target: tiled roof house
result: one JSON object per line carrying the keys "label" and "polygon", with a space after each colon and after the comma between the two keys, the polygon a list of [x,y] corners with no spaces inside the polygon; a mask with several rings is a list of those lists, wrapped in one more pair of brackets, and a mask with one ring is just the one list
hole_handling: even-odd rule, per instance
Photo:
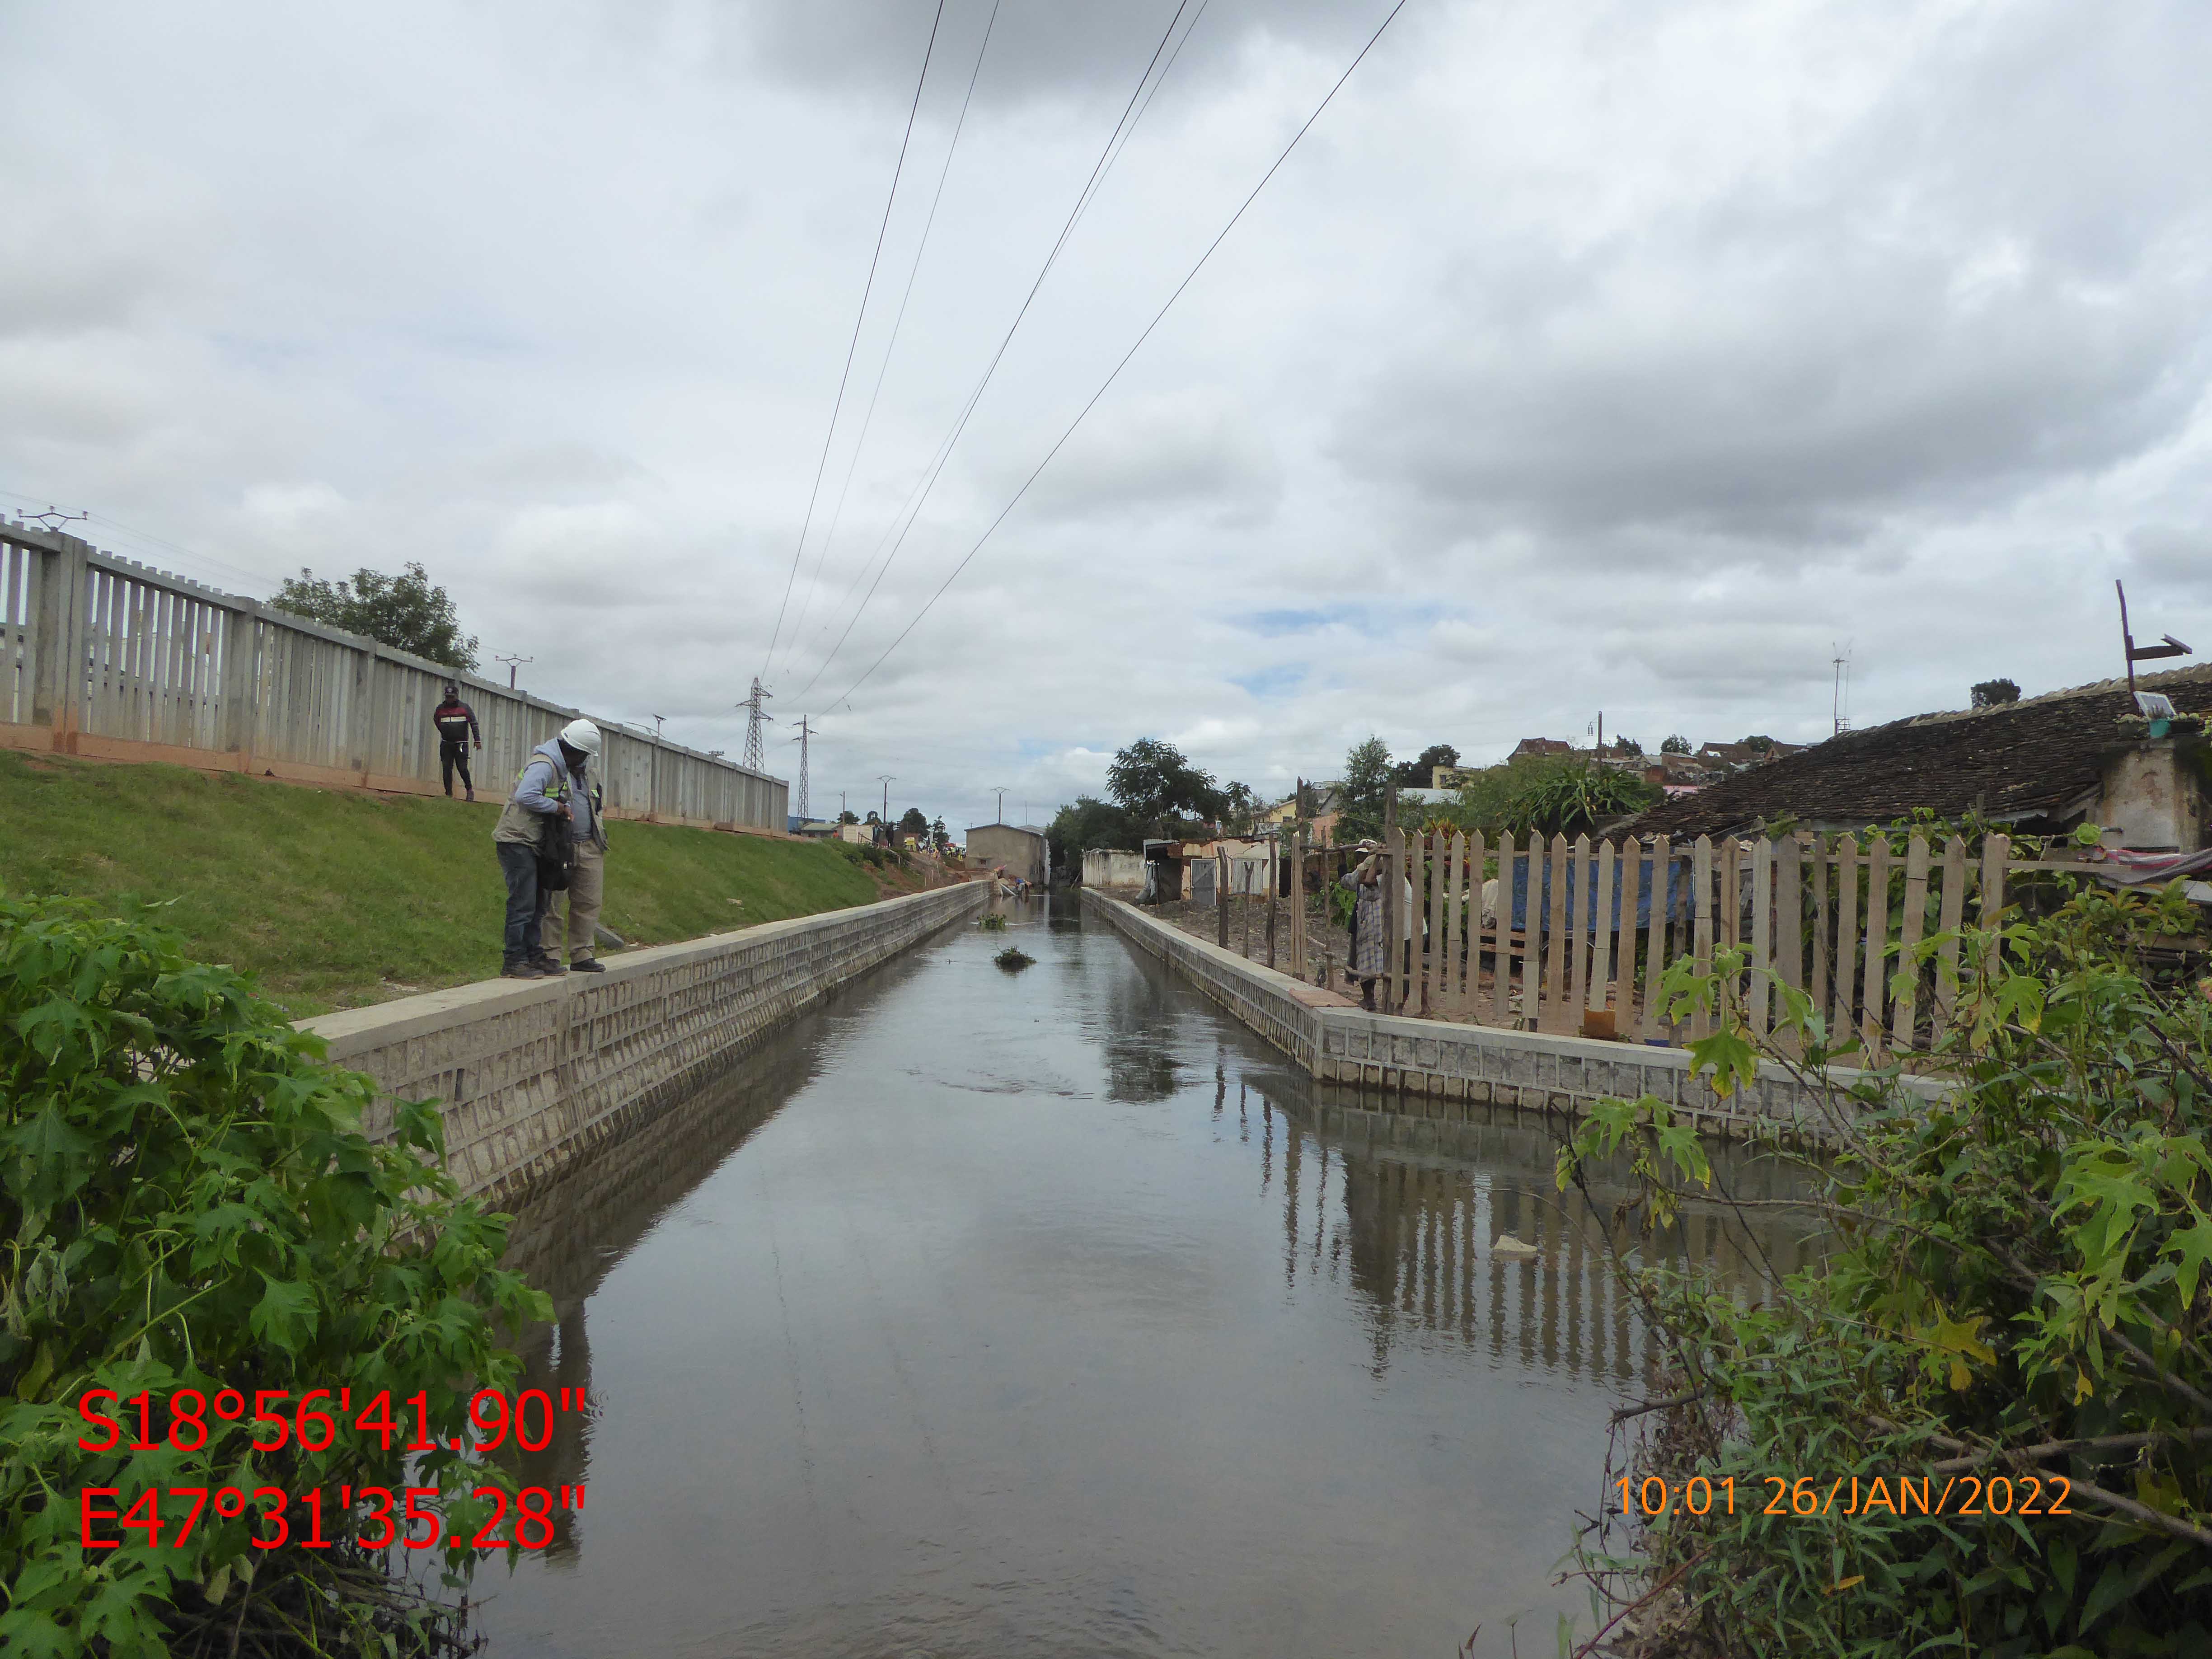
{"label": "tiled roof house", "polygon": [[[2155,741],[2119,722],[2137,713],[2123,680],[2077,687],[1990,708],[1925,714],[1844,734],[1657,804],[1625,827],[1630,833],[1685,837],[1739,834],[1784,817],[1814,830],[1854,829],[1893,821],[1923,807],[1948,819],[1973,812],[2024,833],[2057,833],[2091,821],[2118,832],[2107,842],[2146,851],[2203,847],[2212,765],[2203,738],[2185,732]],[[2141,689],[2163,693],[2184,715],[2212,715],[2212,665],[2137,678]]]}

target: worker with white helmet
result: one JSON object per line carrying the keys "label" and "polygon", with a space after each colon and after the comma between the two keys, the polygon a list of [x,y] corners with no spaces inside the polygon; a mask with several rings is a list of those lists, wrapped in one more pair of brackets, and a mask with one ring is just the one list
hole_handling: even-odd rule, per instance
{"label": "worker with white helmet", "polygon": [[573,857],[566,890],[556,896],[540,928],[544,951],[559,970],[564,928],[569,969],[592,974],[605,971],[595,956],[595,937],[604,896],[604,873],[607,837],[603,818],[604,787],[594,775],[601,751],[601,733],[591,722],[579,719],[562,732],[561,742],[585,757],[572,769],[576,786],[571,799]]}
{"label": "worker with white helmet", "polygon": [[567,969],[540,938],[556,883],[563,886],[574,871],[573,847],[586,828],[597,834],[599,816],[580,784],[588,761],[599,756],[603,744],[597,726],[580,719],[532,751],[495,826],[493,837],[507,890],[503,941],[503,975],[526,979],[558,975]]}

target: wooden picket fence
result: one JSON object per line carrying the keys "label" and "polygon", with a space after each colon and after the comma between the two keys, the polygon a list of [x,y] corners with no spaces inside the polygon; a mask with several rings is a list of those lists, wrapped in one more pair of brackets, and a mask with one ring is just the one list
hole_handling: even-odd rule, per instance
{"label": "wooden picket fence", "polygon": [[[1976,854],[1961,837],[1911,836],[1901,856],[1881,834],[1670,842],[1532,837],[1522,846],[1510,835],[1404,832],[1392,828],[1384,839],[1389,1007],[1396,1012],[1492,1026],[1676,1045],[1709,1034],[1710,1017],[1670,1022],[1659,987],[1669,964],[1686,957],[1705,971],[1720,949],[1747,948],[1749,965],[1735,986],[1753,1030],[1764,1034],[1775,1021],[1777,982],[1806,992],[1835,1030],[1856,1030],[1868,1055],[1925,1048],[1930,1031],[1949,1014],[1960,981],[1959,927],[1988,922],[2002,909],[2008,872],[2070,866],[2070,860],[2014,860],[2007,836],[1989,835]],[[1893,985],[1899,967],[1923,940],[1949,934],[1929,963]],[[1484,918],[1485,878],[1495,879],[1493,917]],[[1410,883],[1412,925],[1401,915]]]}

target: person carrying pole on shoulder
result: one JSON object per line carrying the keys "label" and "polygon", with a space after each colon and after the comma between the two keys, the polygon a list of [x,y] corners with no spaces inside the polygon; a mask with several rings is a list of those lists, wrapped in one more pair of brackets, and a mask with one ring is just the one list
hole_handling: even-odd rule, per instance
{"label": "person carrying pole on shoulder", "polygon": [[558,963],[563,924],[570,970],[601,974],[605,967],[595,958],[595,936],[603,901],[605,857],[609,844],[604,818],[604,787],[590,775],[598,761],[600,748],[595,740],[573,770],[575,787],[570,801],[574,860],[560,915],[548,914],[543,943],[545,954]]}
{"label": "person carrying pole on shoulder", "polygon": [[541,930],[553,893],[540,880],[539,858],[553,849],[556,831],[565,832],[575,821],[576,778],[588,759],[600,752],[601,735],[589,720],[577,720],[532,751],[495,825],[492,836],[507,887],[502,972],[505,976],[530,979],[560,975],[568,970],[541,943]]}
{"label": "person carrying pole on shoulder", "polygon": [[431,716],[440,737],[440,758],[445,794],[452,798],[454,773],[458,766],[467,802],[475,801],[469,759],[470,739],[479,751],[482,747],[481,728],[471,706],[460,698],[458,683],[447,682],[443,688],[443,699]]}

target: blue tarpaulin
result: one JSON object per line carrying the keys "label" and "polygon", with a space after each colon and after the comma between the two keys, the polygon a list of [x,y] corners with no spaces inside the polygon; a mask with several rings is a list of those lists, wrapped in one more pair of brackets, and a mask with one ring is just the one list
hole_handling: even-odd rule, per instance
{"label": "blue tarpaulin", "polygon": [[[1548,931],[1553,879],[1564,880],[1564,909],[1568,929],[1594,933],[1598,921],[1598,886],[1595,859],[1587,866],[1570,859],[1564,870],[1547,860],[1538,897],[1539,927]],[[1688,858],[1670,858],[1663,870],[1667,890],[1657,908],[1662,920],[1682,921],[1689,916],[1693,880]],[[1516,854],[1512,863],[1511,930],[1526,933],[1529,878],[1528,854]],[[1654,875],[1655,860],[1648,855],[1640,860],[1637,908],[1632,926],[1639,930],[1649,926],[1660,890]],[[1624,860],[1614,868],[1607,932],[1622,931],[1622,894],[1626,872]],[[1590,878],[1588,891],[1578,891],[1577,872],[1586,869]]]}

